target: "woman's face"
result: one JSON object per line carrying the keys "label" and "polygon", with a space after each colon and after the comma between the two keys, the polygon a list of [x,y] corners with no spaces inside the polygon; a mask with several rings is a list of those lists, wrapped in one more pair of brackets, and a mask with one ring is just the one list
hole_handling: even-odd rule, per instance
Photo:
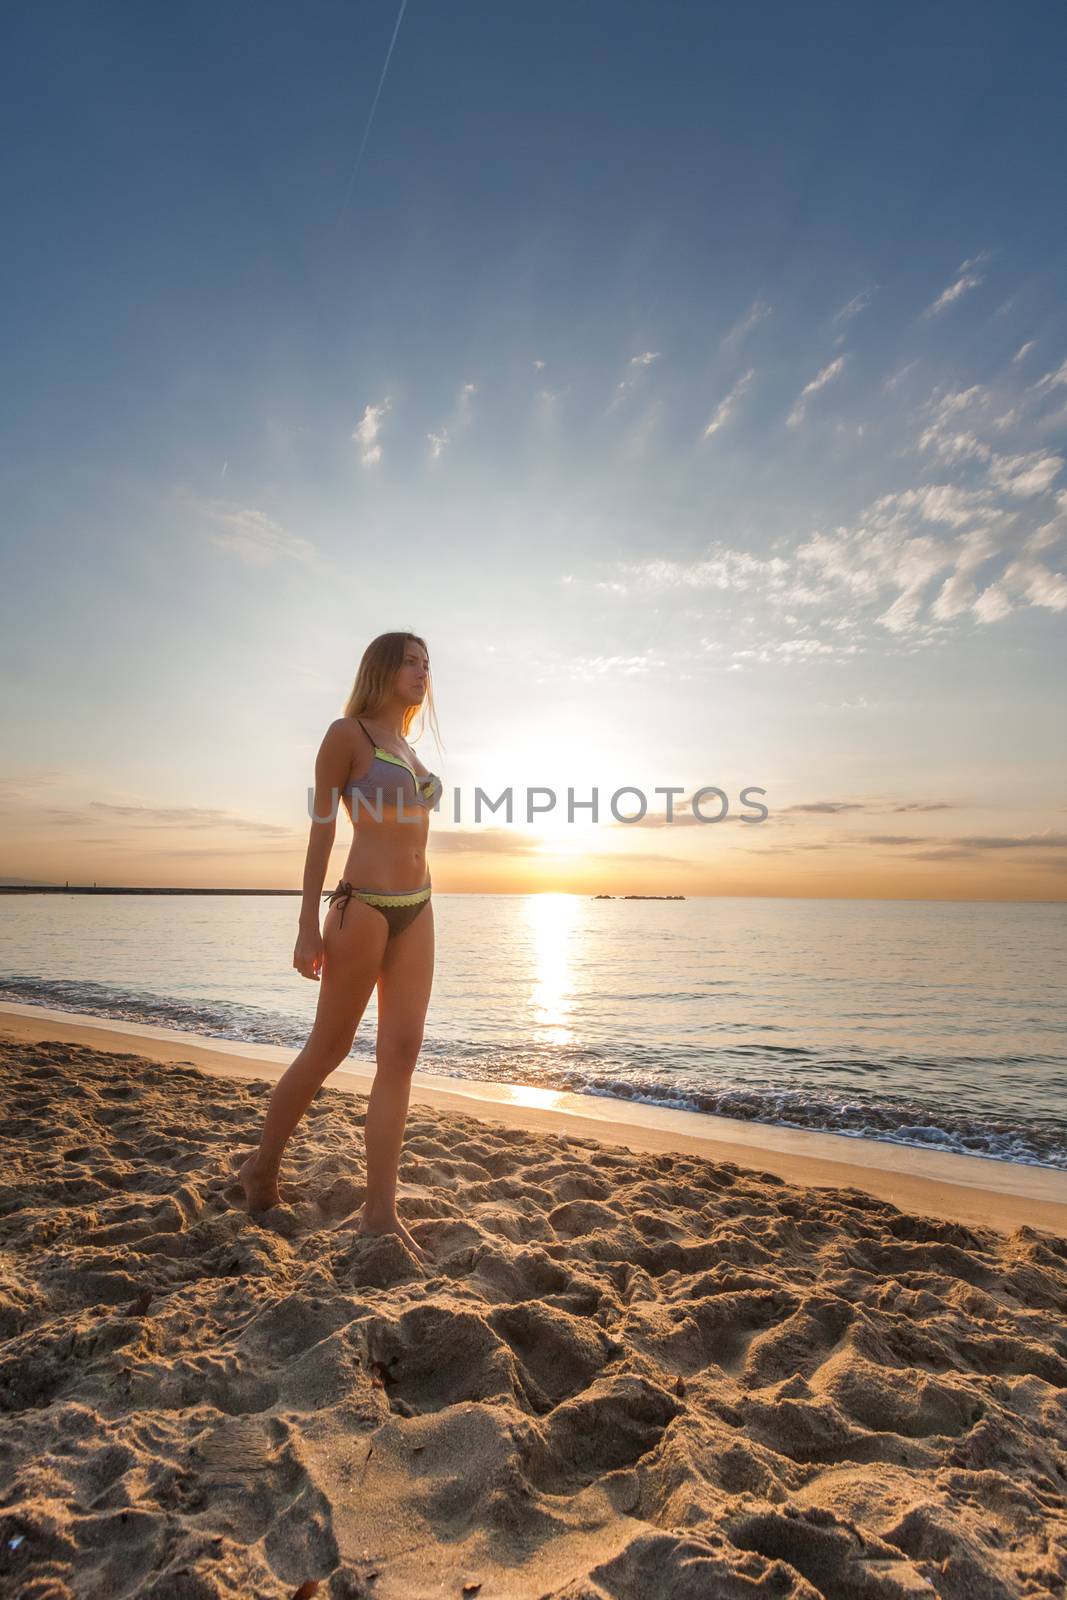
{"label": "woman's face", "polygon": [[425,650],[412,639],[406,643],[404,658],[397,675],[396,685],[397,693],[406,705],[422,704],[427,689],[429,666],[428,656]]}

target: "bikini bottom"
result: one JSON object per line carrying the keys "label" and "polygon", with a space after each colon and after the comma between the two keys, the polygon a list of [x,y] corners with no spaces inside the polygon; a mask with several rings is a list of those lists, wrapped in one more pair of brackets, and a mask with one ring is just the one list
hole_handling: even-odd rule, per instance
{"label": "bikini bottom", "polygon": [[406,928],[429,902],[431,897],[431,885],[429,881],[419,889],[392,893],[374,890],[355,888],[348,880],[341,880],[337,886],[327,897],[331,906],[338,901],[342,904],[339,926],[343,926],[344,913],[350,899],[354,898],[372,906],[383,914],[388,925],[387,942]]}

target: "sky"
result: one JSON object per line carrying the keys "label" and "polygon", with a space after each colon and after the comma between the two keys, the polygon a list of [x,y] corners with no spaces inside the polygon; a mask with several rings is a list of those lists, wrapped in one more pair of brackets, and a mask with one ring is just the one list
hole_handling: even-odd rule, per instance
{"label": "sky", "polygon": [[[374,635],[408,628],[427,640],[441,746],[425,731],[415,749],[446,786],[428,852],[435,890],[1062,901],[1067,895],[1064,675],[1067,634],[1067,217],[1060,196],[1067,155],[1062,83],[1067,14],[1059,3],[754,6],[664,3],[192,3],[6,5],[0,65],[5,247],[0,264],[2,338],[0,882],[300,889],[315,755]],[[514,821],[472,811],[476,788],[515,795]],[[628,787],[648,800],[639,821],[615,821],[610,797]],[[527,789],[553,789],[556,809],[526,819]],[[341,815],[328,880],[343,870],[351,829]],[[567,821],[567,790],[600,806]]]}

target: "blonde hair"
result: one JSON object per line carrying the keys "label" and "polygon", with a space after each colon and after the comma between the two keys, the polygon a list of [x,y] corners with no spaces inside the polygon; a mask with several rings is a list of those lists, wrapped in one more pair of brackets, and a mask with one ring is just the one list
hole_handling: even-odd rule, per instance
{"label": "blonde hair", "polygon": [[[407,644],[413,641],[429,654],[425,641],[410,631],[390,631],[377,636],[366,648],[361,659],[352,690],[343,709],[344,717],[377,716],[386,705],[392,692],[396,676],[403,664]],[[411,705],[405,709],[402,724],[402,736],[407,739],[409,729],[417,716],[424,715],[416,737],[420,737],[425,728],[425,713],[429,711],[429,719],[438,748],[442,748],[433,701],[432,678],[428,665],[426,695],[421,706]]]}

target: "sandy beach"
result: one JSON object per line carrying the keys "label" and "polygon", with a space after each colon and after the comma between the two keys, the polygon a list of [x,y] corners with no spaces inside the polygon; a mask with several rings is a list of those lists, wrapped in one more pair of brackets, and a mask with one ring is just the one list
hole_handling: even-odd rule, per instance
{"label": "sandy beach", "polygon": [[505,1088],[416,1078],[400,1173],[400,1212],[435,1264],[423,1269],[394,1236],[357,1237],[351,1225],[362,1198],[366,1074],[339,1072],[323,1087],[288,1148],[280,1207],[250,1218],[235,1177],[287,1055],[11,1009],[0,1011],[0,1057],[5,1160],[0,1199],[0,1590],[25,1600],[109,1597],[510,1597],[568,1600],[732,1597],[1063,1596],[1067,1575],[1067,1178],[1061,1173],[563,1095],[523,1097]]}

